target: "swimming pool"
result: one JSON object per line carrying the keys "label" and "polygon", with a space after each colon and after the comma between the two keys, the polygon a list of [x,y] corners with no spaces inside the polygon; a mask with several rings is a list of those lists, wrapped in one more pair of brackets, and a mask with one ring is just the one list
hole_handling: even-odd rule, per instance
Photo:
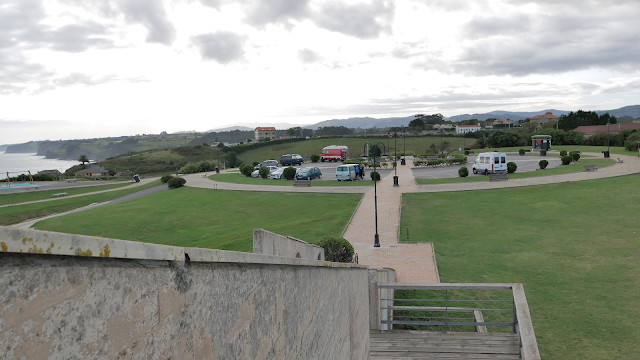
{"label": "swimming pool", "polygon": [[9,187],[5,185],[7,183],[4,183],[3,186],[0,187],[0,190],[6,190],[20,188],[34,187],[35,188],[43,186],[41,185],[36,185],[28,183],[24,184],[20,183],[21,184],[16,184],[12,183],[10,187]]}

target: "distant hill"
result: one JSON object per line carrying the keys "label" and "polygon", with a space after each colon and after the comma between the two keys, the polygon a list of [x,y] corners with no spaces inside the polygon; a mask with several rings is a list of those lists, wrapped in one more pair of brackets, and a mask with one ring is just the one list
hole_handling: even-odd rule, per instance
{"label": "distant hill", "polygon": [[337,126],[343,126],[351,128],[370,128],[375,127],[382,128],[398,126],[407,126],[410,121],[414,119],[413,115],[404,117],[381,118],[361,117],[345,119],[337,119],[327,120],[311,125],[306,125],[303,127],[316,130],[318,127]]}
{"label": "distant hill", "polygon": [[[559,116],[568,114],[571,111],[552,109],[529,112],[520,112],[497,110],[486,113],[478,114],[465,114],[448,117],[447,120],[458,122],[463,120],[476,119],[483,121],[492,118],[507,118],[516,121],[525,119],[537,115],[543,114],[547,112],[551,112],[555,115]],[[640,117],[640,105],[635,105],[631,106],[626,106],[618,109],[610,110],[595,110],[599,114],[608,113],[613,116],[620,117],[627,115],[633,117],[633,118]],[[588,111],[591,109],[583,109],[582,110]]]}
{"label": "distant hill", "polygon": [[636,118],[640,117],[640,105],[633,105],[631,106],[626,106],[618,109],[612,110],[607,110],[603,111],[601,110],[595,111],[599,114],[608,112],[610,115],[618,117],[629,116],[635,118]]}
{"label": "distant hill", "polygon": [[252,131],[256,128],[255,127],[251,128],[246,126],[228,126],[230,127],[217,128],[211,129],[207,131],[206,132],[206,133],[215,132],[224,132],[237,130],[244,131]]}

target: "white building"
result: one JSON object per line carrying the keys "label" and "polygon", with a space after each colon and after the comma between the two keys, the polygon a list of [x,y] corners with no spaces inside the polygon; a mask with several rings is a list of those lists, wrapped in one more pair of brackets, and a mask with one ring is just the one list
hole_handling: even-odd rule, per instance
{"label": "white building", "polygon": [[263,139],[268,137],[272,140],[274,140],[276,136],[276,128],[274,127],[256,127],[254,131],[255,139],[257,141],[259,141]]}
{"label": "white building", "polygon": [[456,133],[459,134],[463,134],[467,133],[474,132],[481,130],[481,126],[479,125],[457,125],[456,128]]}

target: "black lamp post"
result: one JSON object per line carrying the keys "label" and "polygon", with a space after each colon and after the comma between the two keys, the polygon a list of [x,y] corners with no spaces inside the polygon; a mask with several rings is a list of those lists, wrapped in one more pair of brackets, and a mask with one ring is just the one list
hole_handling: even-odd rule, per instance
{"label": "black lamp post", "polygon": [[217,159],[216,168],[216,173],[218,174],[220,173],[219,168],[219,149],[216,145],[216,161]]}
{"label": "black lamp post", "polygon": [[[372,153],[373,157],[374,173],[377,175],[373,175],[374,185],[374,197],[375,219],[375,230],[374,247],[380,247],[379,236],[378,232],[377,209],[377,180],[378,174],[376,170],[376,156],[388,156],[385,146],[383,142],[379,142],[374,144],[373,143]],[[367,141],[364,146],[362,157],[368,157],[369,155],[367,152],[367,145],[370,145],[369,141]],[[383,154],[377,154],[379,149],[378,145],[382,145],[383,149]]]}
{"label": "black lamp post", "polygon": [[609,153],[610,147],[610,121],[608,120],[607,124],[608,136],[607,149],[607,153],[605,157],[607,157],[607,159],[610,155],[610,151]]}
{"label": "black lamp post", "polygon": [[406,159],[405,161],[406,155],[406,137],[404,133],[404,125],[402,128],[403,146],[403,153],[401,161],[401,165],[406,165]]}
{"label": "black lamp post", "polygon": [[394,163],[394,187],[398,187],[399,185],[399,183],[397,173],[397,159],[398,161],[397,154],[397,134],[395,131],[393,136],[394,138],[394,152],[395,150]]}

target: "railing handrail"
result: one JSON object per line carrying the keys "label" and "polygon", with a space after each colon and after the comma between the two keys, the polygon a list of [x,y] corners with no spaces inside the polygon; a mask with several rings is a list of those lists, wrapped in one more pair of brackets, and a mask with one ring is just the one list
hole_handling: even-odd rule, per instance
{"label": "railing handrail", "polygon": [[411,284],[389,283],[378,283],[378,288],[381,289],[410,290],[511,290],[517,284],[507,283],[449,283],[427,284]]}

